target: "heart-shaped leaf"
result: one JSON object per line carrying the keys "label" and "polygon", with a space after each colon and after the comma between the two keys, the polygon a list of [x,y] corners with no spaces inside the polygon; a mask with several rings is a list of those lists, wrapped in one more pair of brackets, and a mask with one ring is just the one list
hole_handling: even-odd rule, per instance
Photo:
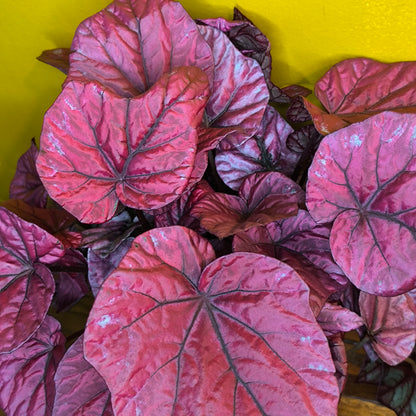
{"label": "heart-shaped leaf", "polygon": [[31,336],[39,328],[45,317],[51,303],[55,288],[54,280],[51,272],[43,263],[53,263],[63,255],[64,251],[59,241],[45,231],[35,225],[22,220],[4,208],[0,208],[0,306],[0,354],[17,348]]}
{"label": "heart-shaped leaf", "polygon": [[200,219],[203,227],[220,238],[226,237],[259,225],[264,225],[274,221],[296,215],[298,210],[298,204],[303,203],[304,191],[294,182],[279,172],[254,173],[245,178],[240,188],[238,196],[221,193],[215,193],[209,194],[195,204],[190,213]]}
{"label": "heart-shaped leaf", "polygon": [[131,97],[144,92],[157,82],[162,75],[180,66],[195,66],[200,68],[212,79],[213,61],[211,50],[199,32],[197,25],[179,3],[171,0],[115,0],[105,9],[90,17],[80,24],[76,32],[71,46],[70,65],[68,80],[86,80],[96,81],[124,97]]}
{"label": "heart-shaped leaf", "polygon": [[215,161],[217,171],[224,183],[234,190],[238,190],[244,178],[252,173],[264,171],[278,171],[283,173],[288,176],[292,174],[296,166],[299,156],[295,153],[290,151],[286,146],[286,140],[293,131],[292,127],[287,123],[273,107],[267,105],[260,127],[253,137],[244,139],[239,135],[232,135],[222,140],[216,151]]}
{"label": "heart-shaped leaf", "polygon": [[113,416],[110,393],[104,380],[94,368],[84,359],[83,342],[83,336],[80,336],[68,350],[60,362],[55,375],[56,395],[53,410],[53,416],[76,416],[80,415],[87,416]]}
{"label": "heart-shaped leaf", "polygon": [[312,116],[315,126],[321,134],[327,134],[353,123],[361,121],[378,113],[389,110],[404,113],[416,113],[416,62],[399,62],[387,64],[366,58],[354,58],[342,61],[331,68],[315,85],[315,94],[328,112],[323,111],[306,100],[303,101]]}
{"label": "heart-shaped leaf", "polygon": [[372,346],[380,358],[387,363],[392,366],[396,365],[407,358],[411,353],[415,345],[416,337],[416,310],[412,299],[406,294],[390,297],[386,297],[376,296],[361,291],[359,301],[361,315],[367,327]]}
{"label": "heart-shaped leaf", "polygon": [[236,253],[214,260],[214,253],[207,241],[189,229],[176,226],[149,231],[137,237],[116,271],[105,281],[97,297],[89,318],[85,335],[85,356],[105,379],[110,390],[115,413],[130,416],[140,412],[146,415],[206,414],[285,415],[300,414],[317,415],[335,415],[339,393],[327,342],[308,305],[308,289],[296,273],[288,266],[274,259],[252,253]]}
{"label": "heart-shaped leaf", "polygon": [[205,74],[197,67],[181,67],[163,76],[152,88],[142,95],[129,99],[120,97],[94,83],[84,84],[77,82],[69,83],[46,114],[41,139],[41,151],[37,161],[38,171],[50,195],[54,199],[80,220],[89,223],[105,222],[115,214],[119,200],[126,205],[141,209],[152,209],[161,207],[178,198],[185,189],[193,169],[198,140],[196,129],[201,122],[208,91],[208,82]]}
{"label": "heart-shaped leaf", "polygon": [[30,147],[18,160],[15,174],[10,184],[9,193],[10,199],[17,199],[22,200],[31,205],[36,207],[45,208],[47,201],[47,193],[39,177],[36,167],[36,159],[39,153],[39,151],[33,139]]}
{"label": "heart-shaped leaf", "polygon": [[307,187],[307,205],[313,218],[318,222],[329,222],[335,220],[330,236],[331,249],[335,260],[355,286],[366,292],[382,296],[393,296],[410,290],[416,286],[416,203],[414,199],[414,190],[416,186],[416,115],[386,112],[327,136],[321,143],[309,171],[309,181]]}
{"label": "heart-shaped leaf", "polygon": [[33,336],[17,349],[10,353],[0,355],[0,407],[9,415],[24,415],[51,416],[55,393],[54,375],[59,362],[64,354],[65,348],[65,338],[61,332],[60,323],[50,316],[46,316],[45,320]]}

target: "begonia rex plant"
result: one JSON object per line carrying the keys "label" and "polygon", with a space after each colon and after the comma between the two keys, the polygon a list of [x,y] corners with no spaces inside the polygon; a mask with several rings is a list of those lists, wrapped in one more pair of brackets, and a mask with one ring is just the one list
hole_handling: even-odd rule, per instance
{"label": "begonia rex plant", "polygon": [[[416,330],[416,84],[416,62],[384,64],[365,58],[348,59],[332,67],[316,85],[315,93],[325,110],[307,101],[308,89],[297,85],[279,88],[272,83],[270,45],[265,35],[237,9],[232,22],[221,18],[194,21],[179,3],[169,0],[117,0],[79,25],[70,48],[47,51],[40,58],[67,73],[61,92],[45,115],[39,150],[34,142],[20,159],[10,189],[10,199],[0,206],[0,316],[0,405],[8,415],[251,415],[335,415],[348,373],[343,334],[356,329],[370,358],[360,377],[364,381],[381,383],[381,400],[402,415],[412,414],[416,392],[399,389],[388,397],[385,386],[407,365],[413,365]],[[95,298],[84,333],[70,335],[67,343],[58,320],[61,311],[69,310],[91,292]]]}

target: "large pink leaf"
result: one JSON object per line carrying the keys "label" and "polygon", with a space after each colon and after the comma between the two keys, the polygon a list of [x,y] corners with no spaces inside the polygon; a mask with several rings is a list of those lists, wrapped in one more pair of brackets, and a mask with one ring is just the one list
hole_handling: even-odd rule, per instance
{"label": "large pink leaf", "polygon": [[393,366],[398,364],[410,355],[415,345],[416,337],[416,312],[413,301],[407,294],[404,294],[392,297],[386,297],[376,296],[361,291],[359,301],[361,315],[368,329],[368,333],[370,337],[372,346],[380,358],[388,364]]}
{"label": "large pink leaf", "polygon": [[152,209],[161,207],[178,198],[186,187],[193,170],[198,138],[196,130],[201,121],[208,92],[208,82],[205,74],[196,67],[181,67],[163,76],[152,88],[142,95],[129,99],[120,97],[94,83],[84,84],[77,82],[69,83],[46,114],[41,139],[41,150],[37,163],[39,173],[50,195],[54,199],[80,220],[89,223],[105,222],[114,215],[119,201],[128,206],[141,209]]}
{"label": "large pink leaf", "polygon": [[105,9],[87,19],[79,25],[71,46],[69,79],[97,81],[124,97],[132,97],[147,90],[158,81],[161,76],[179,66],[197,66],[207,73],[211,79],[213,60],[210,48],[199,32],[196,24],[179,3],[171,0],[116,0]]}
{"label": "large pink leaf", "polygon": [[252,174],[245,178],[240,187],[238,196],[221,193],[215,193],[209,194],[195,204],[191,211],[191,215],[199,218],[203,227],[220,238],[223,238],[259,225],[264,225],[274,221],[296,215],[298,210],[298,205],[304,201],[304,192],[300,186],[282,174],[275,172],[262,172]]}
{"label": "large pink leaf", "polygon": [[269,92],[261,69],[257,62],[250,58],[246,57],[239,52],[223,32],[217,29],[207,26],[199,26],[199,30],[212,49],[214,61],[214,69],[211,95],[207,103],[206,114],[209,125],[217,127],[239,126],[245,129],[248,137],[254,134],[258,129],[269,99]]}
{"label": "large pink leaf", "polygon": [[416,286],[416,202],[414,196],[416,185],[416,115],[386,112],[327,136],[321,143],[309,171],[309,179],[307,187],[307,205],[314,219],[319,222],[329,222],[335,219],[330,238],[332,253],[336,261],[350,280],[363,291],[384,296],[392,296],[408,291]]}
{"label": "large pink leaf", "polygon": [[245,177],[253,173],[261,171],[279,171],[289,176],[293,173],[299,157],[296,153],[290,152],[286,145],[286,140],[293,131],[292,127],[285,121],[273,107],[268,106],[265,112],[260,126],[254,136],[249,138],[243,138],[239,135],[233,135],[221,141],[216,153],[215,161],[217,171],[223,181],[233,190],[237,190]]}
{"label": "large pink leaf", "polygon": [[65,346],[65,338],[61,332],[60,323],[48,315],[38,330],[29,340],[13,352],[5,354],[0,354],[0,406],[9,416],[16,415],[51,416],[55,393],[54,375],[58,364],[64,354]]}
{"label": "large pink leaf", "polygon": [[53,416],[99,416],[113,416],[110,393],[104,380],[94,368],[84,359],[83,340],[83,336],[80,336],[68,350],[60,362],[55,375],[56,394],[53,411]]}
{"label": "large pink leaf", "polygon": [[0,353],[7,352],[17,348],[33,334],[43,322],[52,300],[55,288],[54,280],[51,272],[43,263],[52,263],[61,257],[64,253],[63,249],[59,241],[45,231],[35,225],[22,220],[4,208],[0,208],[0,306]]}
{"label": "large pink leaf", "polygon": [[383,63],[366,58],[354,58],[342,61],[331,68],[315,85],[315,94],[327,111],[323,111],[304,99],[306,106],[312,116],[316,127],[322,134],[327,134],[353,123],[358,122],[378,113],[389,110],[404,113],[416,113],[416,62],[409,62]]}
{"label": "large pink leaf", "polygon": [[288,266],[274,259],[252,253],[234,253],[213,261],[214,254],[207,241],[190,230],[176,226],[148,231],[137,238],[117,269],[103,284],[90,315],[85,335],[85,356],[105,379],[110,390],[115,413],[127,416],[141,414],[158,416],[186,414],[251,415],[335,415],[339,393],[327,342],[308,305],[308,289],[295,272]]}

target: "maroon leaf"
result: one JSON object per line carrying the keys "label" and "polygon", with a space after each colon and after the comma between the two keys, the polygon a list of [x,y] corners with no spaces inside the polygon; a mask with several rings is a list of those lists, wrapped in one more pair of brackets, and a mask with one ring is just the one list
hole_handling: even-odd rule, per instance
{"label": "maroon leaf", "polygon": [[324,332],[328,337],[335,335],[340,332],[348,332],[357,328],[364,325],[364,321],[360,316],[349,310],[339,305],[330,303],[326,303],[322,309],[317,317],[317,321],[320,325]]}
{"label": "maroon leaf", "polygon": [[211,94],[206,107],[206,114],[209,125],[215,127],[223,127],[238,126],[245,129],[248,137],[255,134],[261,121],[269,99],[269,95],[262,71],[257,62],[241,54],[234,46],[224,33],[214,28],[207,26],[199,26],[200,32],[211,48],[214,60],[214,70]]}
{"label": "maroon leaf", "polygon": [[53,299],[52,304],[57,312],[65,311],[71,307],[90,291],[86,281],[87,270],[87,266],[85,258],[80,252],[73,249],[67,249],[64,256],[60,260],[52,266],[55,271],[61,269],[63,271],[55,272],[56,286],[56,290]]}
{"label": "maroon leaf", "polygon": [[47,315],[42,324],[33,336],[12,353],[0,354],[0,407],[9,415],[24,415],[51,416],[55,393],[55,386],[53,378],[58,364],[64,354],[65,346],[65,338],[62,334],[59,322]]}
{"label": "maroon leaf", "polygon": [[412,300],[408,295],[404,294],[392,297],[385,297],[377,296],[361,292],[359,301],[361,314],[367,327],[373,348],[381,359],[390,365],[396,365],[408,357],[411,353],[415,345],[416,337],[416,312],[414,304]]}
{"label": "maroon leaf", "polygon": [[341,332],[328,337],[328,342],[330,349],[332,358],[336,371],[335,375],[337,379],[340,393],[342,393],[346,385],[348,373],[348,366],[347,355]]}
{"label": "maroon leaf", "polygon": [[36,169],[36,159],[39,152],[32,138],[31,147],[18,159],[15,175],[11,182],[9,190],[9,195],[10,199],[19,199],[24,201],[33,206],[38,207],[45,208],[47,201],[47,193],[39,177],[39,175]]}
{"label": "maroon leaf", "polygon": [[353,123],[361,121],[375,114],[389,110],[405,113],[416,113],[416,62],[399,62],[387,64],[366,58],[355,58],[342,61],[331,68],[315,85],[315,94],[327,111],[320,111],[305,101],[311,112],[316,128],[323,134],[327,134]]}
{"label": "maroon leaf", "polygon": [[7,352],[17,348],[29,338],[39,327],[42,323],[50,306],[55,287],[53,276],[49,269],[41,263],[53,263],[64,254],[61,244],[57,239],[35,225],[24,221],[5,209],[0,207],[0,305],[3,305],[0,309],[0,353]]}
{"label": "maroon leaf", "polygon": [[290,105],[286,113],[286,115],[289,121],[296,123],[301,122],[306,122],[311,120],[311,115],[310,113],[305,106],[304,102],[301,96],[298,96],[292,100]]}
{"label": "maroon leaf", "polygon": [[305,97],[311,94],[313,92],[308,88],[300,85],[294,84],[282,88],[282,91],[292,99],[296,98],[297,97]]}
{"label": "maroon leaf", "polygon": [[270,172],[266,173],[256,173],[245,178],[239,190],[239,196],[230,195],[223,193],[213,193],[206,196],[195,204],[191,211],[191,215],[199,218],[203,227],[220,238],[224,238],[239,232],[244,231],[256,226],[267,224],[276,220],[296,215],[298,208],[298,204],[303,202],[304,192],[296,183],[278,172]]}
{"label": "maroon leaf", "polygon": [[97,296],[99,290],[102,284],[106,279],[118,266],[120,262],[132,244],[133,238],[130,237],[126,239],[116,248],[110,253],[105,256],[100,255],[90,248],[88,251],[88,278],[93,295]]}
{"label": "maroon leaf", "polygon": [[217,150],[215,160],[217,171],[221,178],[227,186],[234,190],[238,190],[244,178],[252,173],[266,171],[279,171],[290,177],[294,170],[299,157],[296,153],[291,152],[286,146],[286,140],[293,131],[292,127],[287,123],[273,107],[267,106],[260,126],[256,133],[253,137],[244,139],[239,135],[232,135],[222,140]]}
{"label": "maroon leaf", "polygon": [[83,84],[76,82],[69,83],[46,114],[41,139],[41,152],[37,161],[38,171],[50,195],[54,199],[80,220],[89,223],[105,222],[115,214],[119,200],[125,205],[141,209],[152,209],[161,207],[176,199],[186,188],[190,176],[193,170],[198,139],[196,129],[200,124],[208,92],[208,84],[205,74],[196,67],[182,67],[162,77],[152,88],[142,95],[131,99],[119,97],[97,84]]}
{"label": "maroon leaf", "polygon": [[105,9],[87,19],[78,26],[71,47],[69,79],[97,81],[124,97],[132,97],[147,90],[158,81],[161,76],[179,66],[196,66],[203,70],[212,79],[213,60],[210,48],[201,36],[195,23],[179,3],[168,0],[115,0]]}
{"label": "maroon leaf", "polygon": [[113,416],[110,393],[104,380],[94,368],[84,359],[83,340],[83,336],[80,336],[68,350],[60,362],[55,375],[56,394],[53,412],[53,416],[76,416],[80,415],[87,416]]}
{"label": "maroon leaf", "polygon": [[68,74],[69,68],[69,58],[71,52],[69,48],[58,48],[54,49],[48,50],[43,51],[39,57],[37,57],[38,60],[45,63],[50,65],[58,69],[64,73],[64,74]]}
{"label": "maroon leaf", "polygon": [[147,415],[196,414],[288,415],[292,414],[335,415],[339,393],[327,342],[316,322],[307,302],[308,289],[291,268],[274,259],[252,253],[235,253],[213,261],[214,254],[207,241],[190,230],[178,226],[152,230],[137,237],[116,271],[105,281],[91,312],[85,335],[85,355],[105,379],[111,392],[114,412],[128,416],[137,414],[138,410]]}
{"label": "maroon leaf", "polygon": [[366,292],[383,296],[393,296],[410,290],[416,286],[416,275],[414,271],[416,267],[416,205],[413,191],[416,186],[416,148],[415,143],[416,116],[386,112],[358,124],[352,125],[325,138],[321,143],[309,171],[309,181],[307,187],[307,205],[316,222],[329,222],[335,220],[330,236],[331,249],[335,260],[355,286]]}

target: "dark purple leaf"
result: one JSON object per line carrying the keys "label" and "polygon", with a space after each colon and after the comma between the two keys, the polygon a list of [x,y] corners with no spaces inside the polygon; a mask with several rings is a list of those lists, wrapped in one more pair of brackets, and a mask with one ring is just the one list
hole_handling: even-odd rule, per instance
{"label": "dark purple leaf", "polygon": [[289,135],[286,141],[286,145],[289,150],[296,153],[302,154],[304,159],[311,159],[315,153],[322,137],[313,125],[307,125],[298,130],[295,131]]}
{"label": "dark purple leaf", "polygon": [[[361,371],[356,381],[365,382],[378,385],[377,398],[379,401],[395,411],[398,416],[412,416],[416,407],[416,374],[414,365],[404,362],[394,367],[390,367],[380,360],[374,362],[368,361]],[[412,360],[416,359],[413,353]]]}
{"label": "dark purple leaf", "polygon": [[50,65],[58,69],[64,73],[64,74],[68,74],[69,68],[69,59],[71,51],[69,48],[55,48],[57,49],[45,50],[41,53],[41,55],[36,58],[40,61]]}
{"label": "dark purple leaf", "polygon": [[55,393],[54,377],[57,366],[65,351],[65,338],[61,332],[59,322],[47,315],[42,324],[32,337],[17,349],[10,353],[0,354],[0,407],[9,415],[16,415],[51,416]]}
{"label": "dark purple leaf", "polygon": [[317,129],[323,134],[327,134],[353,123],[359,122],[378,113],[389,110],[404,113],[416,113],[416,62],[408,62],[383,63],[367,58],[354,58],[342,61],[331,68],[315,85],[315,94],[327,111],[322,111],[305,100],[307,107],[310,111]]}
{"label": "dark purple leaf", "polygon": [[88,251],[88,278],[93,295],[96,296],[102,284],[109,275],[117,267],[131,245],[133,238],[129,237],[122,242],[116,249],[105,256],[100,255],[90,248]]}
{"label": "dark purple leaf", "polygon": [[38,207],[45,208],[47,201],[47,193],[39,177],[39,175],[36,169],[36,159],[39,152],[33,139],[32,138],[31,147],[18,159],[15,175],[11,182],[9,190],[9,195],[10,199],[19,199],[24,201],[33,206]]}
{"label": "dark purple leaf", "polygon": [[217,150],[215,160],[216,166],[218,173],[227,186],[234,190],[238,190],[244,178],[252,173],[266,171],[278,171],[290,176],[293,172],[300,156],[286,148],[286,140],[293,131],[292,127],[287,123],[273,107],[267,106],[260,126],[255,135],[250,138],[245,138],[240,135],[232,135],[222,140]]}
{"label": "dark purple leaf", "polygon": [[361,292],[359,301],[361,315],[364,320],[369,335],[371,340],[372,347],[381,359],[390,365],[396,365],[408,357],[411,353],[415,345],[416,337],[416,320],[415,307],[413,301],[408,295],[404,294],[392,297],[385,297],[377,296]]}
{"label": "dark purple leaf", "polygon": [[306,108],[304,104],[304,102],[301,96],[291,99],[291,103],[286,113],[286,115],[289,121],[296,123],[301,122],[306,122],[311,120],[311,115]]}
{"label": "dark purple leaf", "polygon": [[65,311],[71,307],[90,291],[86,281],[87,269],[87,264],[85,258],[80,252],[73,249],[67,249],[64,256],[57,262],[52,265],[54,270],[62,269],[62,271],[55,272],[54,276],[56,280],[56,290],[53,299],[52,304],[57,312]]}
{"label": "dark purple leaf", "polygon": [[269,99],[269,95],[262,71],[257,62],[241,54],[234,46],[224,33],[214,28],[207,26],[199,26],[200,32],[211,48],[214,60],[214,67],[213,80],[210,97],[205,108],[208,124],[213,127],[224,127],[237,126],[246,130],[247,137],[255,134],[261,121]]}
{"label": "dark purple leaf", "polygon": [[332,358],[336,371],[335,375],[337,379],[340,393],[342,393],[346,385],[348,373],[348,364],[346,351],[341,332],[328,337],[328,341],[331,353]]}
{"label": "dark purple leaf", "polygon": [[214,260],[214,253],[207,241],[189,229],[177,226],[152,230],[137,237],[116,271],[103,284],[90,315],[85,334],[85,355],[106,381],[111,392],[114,411],[124,416],[137,415],[137,410],[146,415],[196,414],[243,415],[336,415],[339,393],[328,345],[308,305],[308,288],[290,267],[274,259],[252,253],[236,253]]}
{"label": "dark purple leaf", "polygon": [[309,171],[309,181],[307,187],[307,205],[312,216],[319,223],[334,221],[330,236],[331,249],[335,260],[355,286],[366,292],[383,296],[392,296],[403,293],[416,287],[416,214],[416,204],[414,200],[414,189],[416,189],[416,143],[415,139],[416,123],[416,115],[386,112],[327,136],[321,143]]}
{"label": "dark purple leaf", "polygon": [[123,97],[131,97],[144,92],[157,82],[162,75],[180,66],[197,66],[212,79],[213,60],[210,48],[199,33],[197,25],[178,2],[167,0],[115,0],[105,9],[87,19],[78,26],[71,47],[69,80],[86,80],[97,81]]}
{"label": "dark purple leaf", "polygon": [[53,416],[99,416],[113,416],[110,393],[104,380],[94,368],[84,359],[83,340],[83,336],[80,336],[68,350],[62,359],[55,374],[56,394],[53,412]]}
{"label": "dark purple leaf", "polygon": [[41,139],[41,152],[37,161],[38,171],[51,197],[82,221],[90,223],[105,222],[115,214],[119,200],[125,205],[140,209],[154,209],[166,205],[179,197],[186,187],[193,170],[198,141],[196,128],[200,125],[208,92],[208,83],[205,74],[196,67],[181,67],[169,74],[165,74],[150,90],[140,96],[129,99],[119,97],[97,84],[69,83],[46,114]]}
{"label": "dark purple leaf", "polygon": [[221,239],[239,232],[244,231],[256,226],[268,224],[273,221],[295,215],[298,210],[298,204],[303,203],[304,192],[297,184],[282,174],[274,172],[256,173],[245,178],[240,188],[238,196],[221,193],[213,193],[206,196],[195,204],[190,213],[200,220],[203,227]]}
{"label": "dark purple leaf", "polygon": [[0,207],[0,306],[0,353],[11,351],[23,344],[39,327],[42,323],[50,306],[55,287],[53,276],[49,269],[41,263],[49,264],[54,262],[62,256],[64,252],[60,242],[45,231],[33,224],[27,223],[5,209]]}

